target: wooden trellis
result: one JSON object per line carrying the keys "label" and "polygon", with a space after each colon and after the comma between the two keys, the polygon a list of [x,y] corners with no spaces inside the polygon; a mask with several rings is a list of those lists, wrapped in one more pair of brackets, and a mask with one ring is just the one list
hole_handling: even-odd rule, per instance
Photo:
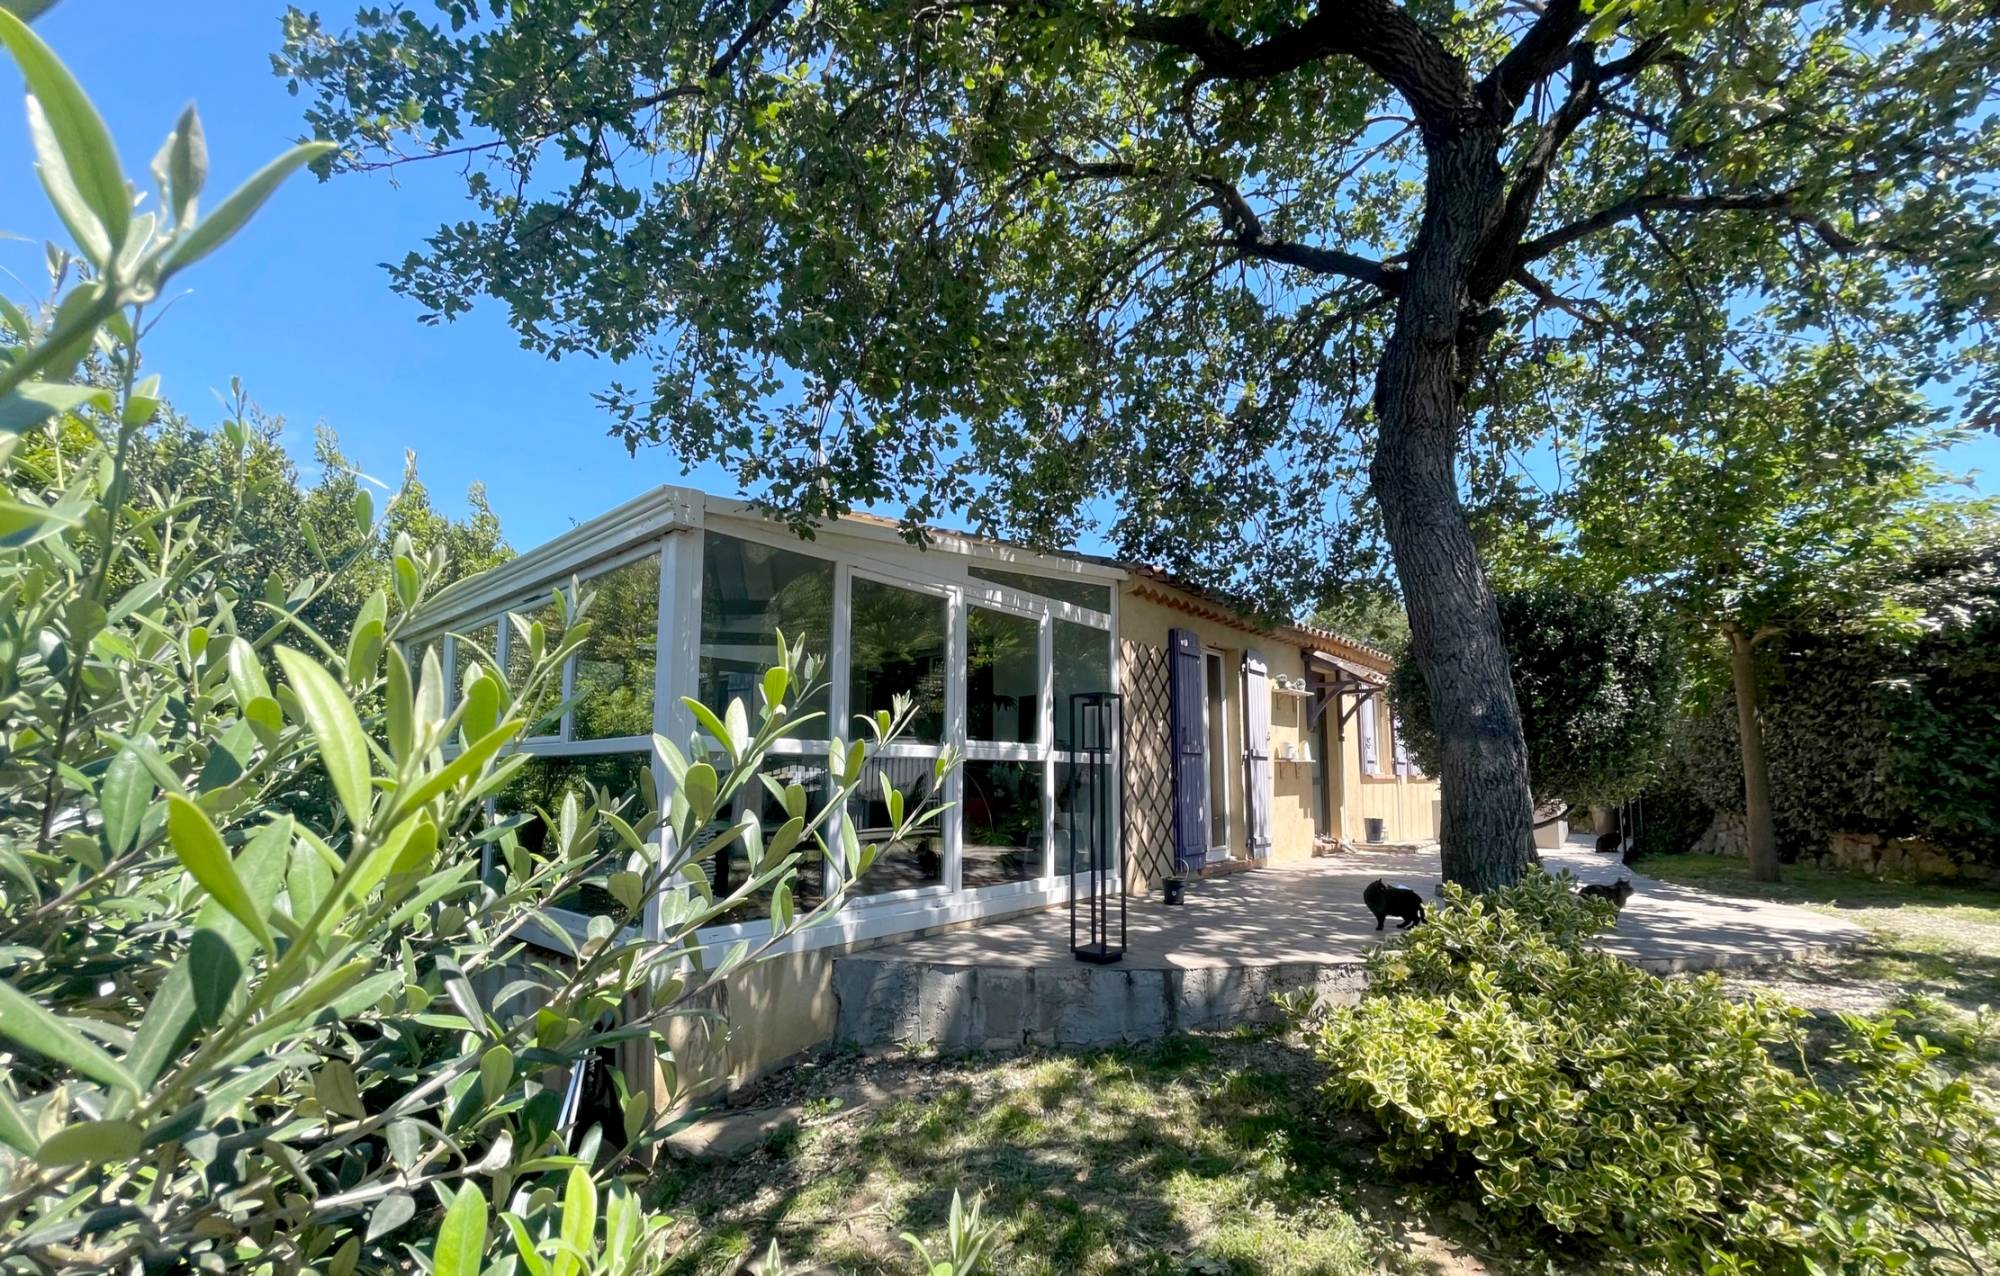
{"label": "wooden trellis", "polygon": [[1125,712],[1125,774],[1124,841],[1127,853],[1126,890],[1144,893],[1173,871],[1171,734],[1169,727],[1169,655],[1163,647],[1121,639],[1122,671]]}

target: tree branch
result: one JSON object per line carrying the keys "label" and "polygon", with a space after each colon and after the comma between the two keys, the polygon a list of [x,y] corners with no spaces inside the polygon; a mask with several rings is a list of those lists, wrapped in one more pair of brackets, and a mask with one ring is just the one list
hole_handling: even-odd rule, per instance
{"label": "tree branch", "polygon": [[1630,196],[1579,220],[1522,243],[1513,256],[1515,265],[1533,262],[1583,238],[1649,212],[1699,213],[1730,211],[1769,213],[1810,227],[1829,247],[1845,253],[1864,246],[1837,228],[1823,216],[1800,207],[1798,191],[1715,194],[1646,193]]}
{"label": "tree branch", "polygon": [[1392,295],[1401,285],[1402,271],[1387,263],[1344,251],[1265,238],[1264,224],[1243,194],[1227,181],[1209,174],[1162,172],[1128,161],[1079,161],[1052,152],[1047,158],[1057,173],[1067,180],[1139,179],[1162,178],[1184,181],[1212,192],[1214,199],[1208,202],[1217,207],[1230,234],[1211,240],[1216,247],[1226,247],[1245,257],[1298,267],[1320,275],[1341,276],[1373,285]]}
{"label": "tree branch", "polygon": [[1232,249],[1242,256],[1298,267],[1320,275],[1341,276],[1371,284],[1392,295],[1401,289],[1403,271],[1380,261],[1337,250],[1292,242],[1237,238],[1216,239],[1215,245]]}
{"label": "tree branch", "polygon": [[1575,55],[1571,42],[1587,26],[1588,18],[1581,0],[1550,0],[1532,25],[1477,86],[1475,91],[1490,113],[1494,123],[1504,124],[1511,120],[1532,87],[1548,77]]}
{"label": "tree branch", "polygon": [[1335,54],[1355,59],[1384,79],[1408,101],[1428,132],[1453,133],[1469,125],[1476,106],[1463,62],[1400,5],[1387,0],[1323,0],[1306,20],[1248,45],[1196,13],[1138,14],[1127,23],[1126,31],[1132,38],[1181,50],[1198,60],[1201,80],[1265,80]]}

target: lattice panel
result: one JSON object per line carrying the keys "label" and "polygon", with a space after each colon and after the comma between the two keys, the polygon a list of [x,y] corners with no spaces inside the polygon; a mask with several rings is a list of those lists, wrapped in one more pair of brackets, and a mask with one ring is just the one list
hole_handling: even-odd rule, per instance
{"label": "lattice panel", "polygon": [[1126,890],[1143,893],[1173,871],[1172,815],[1173,809],[1168,653],[1165,648],[1121,639],[1123,686],[1126,720],[1124,836],[1128,856]]}

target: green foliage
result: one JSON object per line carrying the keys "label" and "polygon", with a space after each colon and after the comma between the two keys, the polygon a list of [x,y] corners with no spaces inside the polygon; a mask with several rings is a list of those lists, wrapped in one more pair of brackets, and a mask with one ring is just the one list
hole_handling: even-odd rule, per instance
{"label": "green foliage", "polygon": [[[871,749],[896,738],[911,716],[907,704],[868,723],[867,741],[836,745],[832,790],[818,809],[790,789],[791,819],[767,841],[757,824],[711,825],[779,738],[800,729],[817,662],[784,646],[754,711],[738,701],[719,717],[691,703],[705,736],[654,744],[670,790],[656,807],[625,792],[571,793],[544,819],[557,835],[531,848],[488,802],[528,761],[508,750],[595,622],[591,597],[579,597],[554,630],[535,624],[519,671],[468,663],[452,688],[434,650],[405,651],[413,616],[449,572],[445,551],[362,500],[345,506],[350,548],[324,570],[288,579],[284,556],[258,548],[249,495],[283,485],[242,416],[202,443],[225,461],[215,484],[143,493],[134,484],[162,398],[157,378],[139,379],[145,310],[167,277],[221,245],[313,147],[291,151],[199,222],[194,219],[205,156],[197,117],[185,113],[156,162],[164,220],[132,197],[96,113],[47,47],[2,11],[0,36],[27,75],[44,185],[85,253],[90,271],[39,323],[9,303],[0,345],[0,1123],[0,1272],[185,1269],[236,1272],[636,1273],[658,1269],[667,1234],[626,1183],[665,1133],[660,1109],[703,1079],[679,1072],[663,1029],[703,1010],[718,981],[762,955],[746,943],[707,955],[694,935],[754,891],[775,891],[773,942],[840,907],[840,890],[810,912],[790,908],[790,882],[806,856],[829,858],[850,882],[870,866],[846,813]],[[602,1122],[563,1122],[564,1080],[605,1050],[652,1045],[655,1073]],[[550,903],[608,866],[632,888],[578,940],[545,912]],[[309,616],[380,563],[347,633],[316,628]],[[733,894],[716,895],[700,862],[741,842],[752,869]],[[939,808],[896,798],[897,837],[937,819]],[[109,376],[77,372],[87,349]]]}
{"label": "green foliage", "polygon": [[[1527,744],[1532,788],[1539,802],[1617,803],[1634,794],[1651,773],[1663,749],[1682,686],[1679,643],[1658,608],[1619,595],[1593,596],[1545,586],[1496,596]],[[1407,653],[1391,673],[1390,688],[1410,751],[1428,774],[1439,774],[1439,747],[1421,669]]]}
{"label": "green foliage", "polygon": [[1944,423],[1945,412],[1919,395],[1921,380],[1884,353],[1831,344],[1787,349],[1755,359],[1748,369],[1687,369],[1684,380],[1616,404],[1578,440],[1574,482],[1555,507],[1567,525],[1565,560],[1509,564],[1517,574],[1546,578],[1550,573],[1594,590],[1640,587],[1698,632],[1758,635],[1835,615],[1893,630],[1914,619],[1889,588],[1912,557],[1984,514],[1984,504],[1941,502],[1938,454],[1969,434]]}
{"label": "green foliage", "polygon": [[1408,617],[1398,596],[1386,587],[1377,585],[1345,591],[1320,606],[1311,617],[1311,623],[1393,654],[1402,653],[1409,642],[1410,632]]}
{"label": "green foliage", "polygon": [[1570,879],[1539,875],[1482,899],[1450,886],[1432,921],[1370,954],[1368,984],[1359,1006],[1330,1008],[1308,1020],[1309,1042],[1328,1073],[1322,1089],[1331,1107],[1369,1117],[1382,1132],[1381,1157],[1407,1173],[1440,1183],[1472,1184],[1499,1225],[1570,1256],[1633,1260],[1652,1270],[1753,1273],[1983,1272],[2000,1229],[2000,1122],[1967,1085],[1930,1066],[1937,1049],[1898,1035],[1894,1020],[1850,1017],[1829,1062],[1809,1066],[1797,1011],[1769,1002],[1731,1001],[1716,978],[1661,979],[1596,949],[1589,937],[1613,919],[1608,904],[1576,898]]}
{"label": "green foliage", "polygon": [[[1742,0],[1597,5],[1388,4],[1352,6],[853,3],[763,6],[702,0],[636,16],[623,0],[436,1],[432,6],[360,7],[350,27],[291,9],[277,71],[304,98],[307,128],[344,148],[327,169],[384,167],[429,153],[482,157],[465,175],[469,210],[391,266],[391,283],[434,319],[453,319],[489,297],[536,350],[617,358],[637,370],[605,399],[620,436],[721,462],[790,517],[815,521],[857,502],[886,501],[918,523],[963,510],[984,529],[1057,545],[1103,515],[1124,555],[1296,606],[1374,562],[1366,469],[1377,456],[1376,374],[1390,336],[1461,344],[1457,370],[1475,490],[1506,489],[1515,453],[1621,402],[1689,385],[1687,371],[1794,345],[1800,331],[1834,331],[1918,381],[1957,378],[1982,402],[1993,377],[1991,256],[2000,213],[1991,107],[2000,52],[1983,0],[1774,8]],[[1468,241],[1457,314],[1422,312],[1445,335],[1418,337],[1399,308],[1427,213]],[[1476,192],[1433,166],[1456,130],[1490,128],[1495,188]]]}
{"label": "green foliage", "polygon": [[[1894,629],[1832,617],[1775,639],[1760,652],[1763,739],[1771,761],[1773,809],[1781,847],[1791,856],[1820,850],[1833,831],[1919,837],[1947,850],[1992,862],[2000,857],[2000,811],[1991,799],[2000,782],[2000,546],[1942,546],[1917,556],[1904,567],[1903,579],[1886,587],[1878,605],[1908,618]],[[1676,732],[1669,780],[1709,809],[1740,813],[1743,804],[1734,710],[1727,703],[1694,710]],[[1676,845],[1662,844],[1660,850],[1686,851],[1699,826]]]}
{"label": "green foliage", "polygon": [[982,1220],[982,1202],[976,1198],[969,1210],[965,1208],[959,1193],[954,1191],[949,1211],[946,1236],[940,1251],[936,1256],[922,1239],[908,1232],[901,1237],[919,1257],[922,1276],[976,1276],[985,1269],[986,1257],[998,1232],[998,1225]]}

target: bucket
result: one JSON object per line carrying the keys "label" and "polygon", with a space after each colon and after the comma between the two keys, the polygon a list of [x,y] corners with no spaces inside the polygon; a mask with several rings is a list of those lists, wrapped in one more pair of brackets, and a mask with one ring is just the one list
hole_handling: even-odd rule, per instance
{"label": "bucket", "polygon": [[1183,878],[1177,877],[1168,877],[1164,883],[1164,904],[1169,905],[1182,905],[1184,901],[1184,892],[1185,882]]}
{"label": "bucket", "polygon": [[1364,819],[1365,839],[1368,843],[1383,843],[1386,839],[1386,823],[1384,819],[1375,817],[1368,817]]}

